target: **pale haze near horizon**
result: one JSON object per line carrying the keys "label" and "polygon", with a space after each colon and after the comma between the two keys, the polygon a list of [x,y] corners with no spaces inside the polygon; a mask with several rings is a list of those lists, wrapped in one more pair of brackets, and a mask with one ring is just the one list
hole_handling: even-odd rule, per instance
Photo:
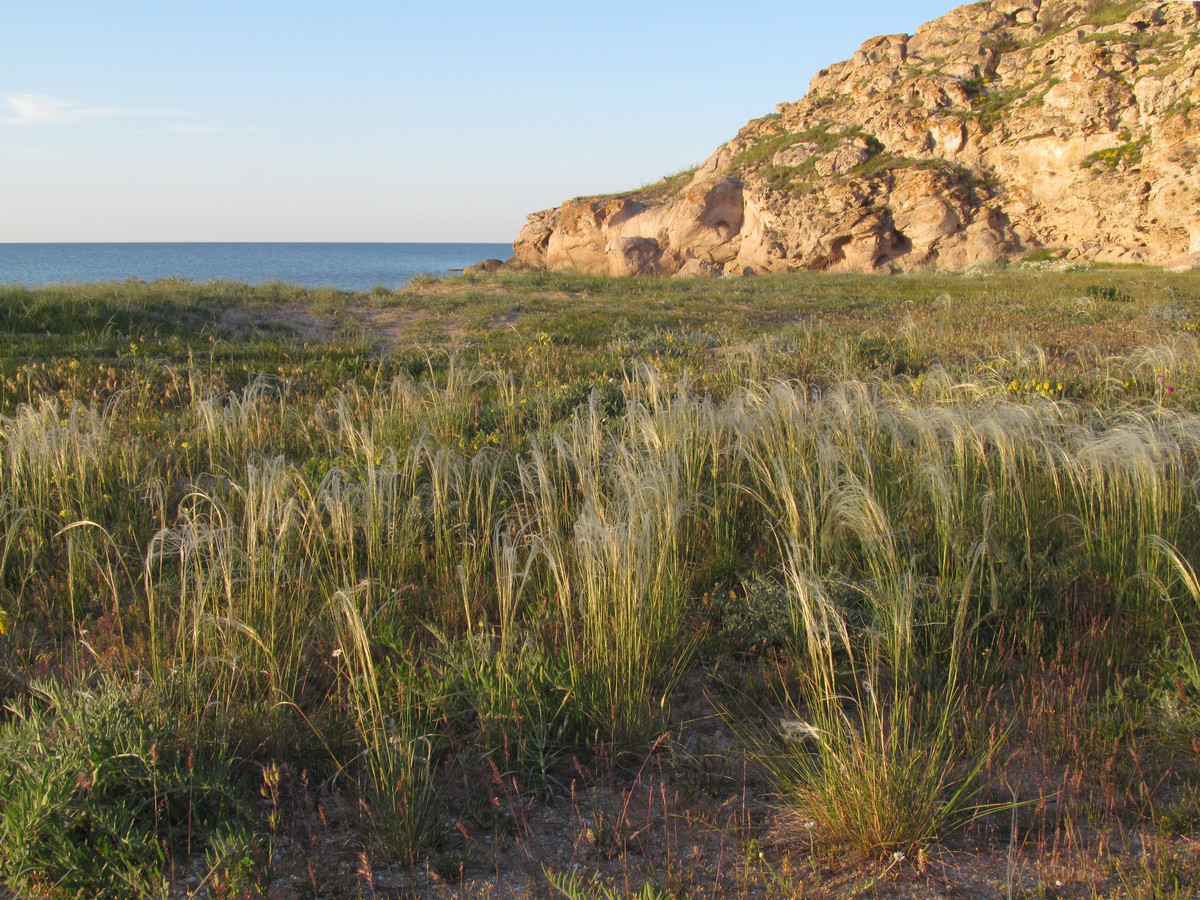
{"label": "pale haze near horizon", "polygon": [[823,4],[746,1],[738,7],[714,2],[644,4],[300,2],[74,2],[9,0],[0,18],[6,37],[0,68],[0,242],[150,241],[512,241],[529,212],[557,205],[569,197],[628,189],[699,163],[750,119],[802,96],[817,70],[845,58],[872,35],[912,31],[956,5],[940,0]]}

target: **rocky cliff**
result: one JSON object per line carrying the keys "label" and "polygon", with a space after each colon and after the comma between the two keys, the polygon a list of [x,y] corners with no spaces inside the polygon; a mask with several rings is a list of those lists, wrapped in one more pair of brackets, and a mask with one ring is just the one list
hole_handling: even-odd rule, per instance
{"label": "rocky cliff", "polygon": [[806,269],[837,271],[907,271],[924,265],[953,270],[1047,248],[1074,259],[1196,266],[1200,261],[1200,3],[1075,0],[990,0],[954,10],[908,34],[869,39],[853,57],[819,72],[803,98],[749,123],[699,167],[641,192],[573,200],[530,216],[515,243],[510,268],[540,267],[610,274],[719,274]]}

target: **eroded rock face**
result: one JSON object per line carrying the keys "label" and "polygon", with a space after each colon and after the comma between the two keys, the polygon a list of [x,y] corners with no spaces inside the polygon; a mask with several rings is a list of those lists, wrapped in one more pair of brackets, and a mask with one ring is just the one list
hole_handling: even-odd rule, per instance
{"label": "eroded rock face", "polygon": [[1121,3],[1092,0],[993,0],[956,9],[910,34],[871,38],[849,59],[816,75],[805,97],[751,123],[713,153],[678,190],[662,195],[578,199],[530,216],[515,243],[510,267],[541,267],[609,274],[710,274],[796,270],[907,271],[923,265],[955,270],[1049,246],[1076,258],[1187,265],[1200,258],[1200,2]]}
{"label": "eroded rock face", "polygon": [[657,271],[662,252],[657,240],[653,238],[636,236],[615,238],[605,246],[605,256],[608,266],[608,275],[630,275],[653,274]]}

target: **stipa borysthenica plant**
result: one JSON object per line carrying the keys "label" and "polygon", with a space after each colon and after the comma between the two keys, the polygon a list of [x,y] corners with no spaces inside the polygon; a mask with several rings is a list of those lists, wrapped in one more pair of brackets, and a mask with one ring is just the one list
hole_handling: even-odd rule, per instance
{"label": "stipa borysthenica plant", "polygon": [[189,412],[195,424],[189,445],[206,454],[210,471],[219,472],[231,467],[235,472],[248,457],[280,452],[283,434],[290,420],[287,401],[278,383],[261,376],[256,378],[239,393],[230,392],[222,396],[199,394],[193,395]]}
{"label": "stipa borysthenica plant", "polygon": [[682,375],[672,387],[665,384],[661,374],[651,367],[642,367],[626,376],[625,390],[628,397],[624,422],[630,443],[639,453],[667,460],[677,471],[681,495],[686,500],[680,530],[680,557],[701,570],[707,569],[709,579],[736,567],[739,547],[744,541],[749,522],[738,512],[745,498],[738,484],[741,474],[734,469],[741,461],[733,451],[737,438],[741,397],[735,396],[722,405],[695,390],[692,380]]}
{"label": "stipa borysthenica plant", "polygon": [[[1155,578],[1154,582],[1169,606],[1179,629],[1173,643],[1178,648],[1170,655],[1184,683],[1190,690],[1192,702],[1196,703],[1200,696],[1200,661],[1194,648],[1194,624],[1200,616],[1200,579],[1194,567],[1175,546],[1158,535],[1148,535],[1146,539],[1148,550],[1155,555],[1160,555],[1169,563],[1172,577]],[[1180,591],[1172,591],[1170,581],[1177,581],[1184,597],[1175,598]]]}
{"label": "stipa borysthenica plant", "polygon": [[1111,576],[1122,594],[1133,593],[1124,602],[1130,608],[1145,607],[1142,588],[1133,581],[1138,572],[1138,561],[1144,559],[1143,544],[1145,534],[1178,534],[1182,527],[1187,527],[1195,501],[1195,486],[1186,474],[1189,461],[1195,460],[1200,446],[1200,428],[1194,415],[1181,415],[1160,409],[1147,413],[1127,408],[1104,427],[1090,427],[1070,445],[1064,467],[1071,495],[1071,512],[1078,516],[1081,543],[1091,569]]}
{"label": "stipa borysthenica plant", "polygon": [[[960,585],[943,584],[942,591],[957,590],[957,596],[938,595],[901,562],[886,511],[863,483],[844,470],[836,481],[812,481],[808,471],[759,459],[755,467],[766,475],[762,502],[778,516],[784,588],[788,591],[792,646],[802,690],[783,726],[785,748],[762,754],[785,802],[784,838],[794,840],[797,834],[850,845],[863,852],[904,854],[947,833],[979,813],[973,799],[974,780],[987,758],[965,760],[955,728],[962,701],[959,659],[970,620],[970,599],[976,575],[988,551],[987,526]],[[841,584],[821,576],[805,511],[821,508],[826,514],[824,553],[839,552],[857,580]],[[928,623],[917,619],[917,611],[941,617],[947,645],[917,647],[914,631]],[[932,680],[921,651],[939,656],[942,671]],[[827,467],[836,468],[837,450],[826,449]],[[984,499],[985,523],[990,521],[991,497]],[[922,604],[918,595],[932,591],[936,595]]]}
{"label": "stipa borysthenica plant", "polygon": [[404,683],[393,697],[385,694],[385,682],[375,662],[370,634],[372,614],[369,587],[361,586],[356,589],[340,591],[330,600],[338,646],[334,650],[341,669],[346,697],[358,739],[359,754],[351,763],[368,805],[376,838],[388,854],[406,864],[414,863],[437,826],[433,777],[433,745],[428,730],[426,699],[403,691]]}
{"label": "stipa borysthenica plant", "polygon": [[[591,720],[597,740],[622,752],[641,744],[661,724],[665,699],[691,651],[682,629],[686,581],[679,548],[679,527],[687,502],[677,459],[668,453],[658,457],[630,445],[623,429],[637,413],[631,412],[617,426],[617,436],[609,436],[593,403],[555,443],[551,458],[538,458],[539,450],[530,451],[532,465],[523,469],[525,496],[539,548],[554,592],[558,628],[569,652],[572,692]],[[566,474],[556,485],[541,481]]]}
{"label": "stipa borysthenica plant", "polygon": [[[966,404],[919,413],[860,384],[831,398],[809,398],[780,383],[766,390],[760,407],[766,426],[745,425],[743,445],[761,504],[777,526],[785,583],[792,599],[794,645],[805,690],[790,731],[810,741],[773,758],[773,765],[799,822],[822,822],[824,836],[853,843],[862,850],[909,849],[971,816],[970,779],[987,757],[961,761],[955,733],[955,710],[961,710],[961,652],[977,613],[974,596],[982,586],[993,610],[998,603],[995,558],[1000,535],[994,533],[996,490],[1022,481],[1011,464],[993,471]],[[1008,435],[1011,458],[1024,451]],[[980,536],[963,547],[963,531]]]}
{"label": "stipa borysthenica plant", "polygon": [[[248,465],[242,483],[227,481],[208,492],[195,491],[181,499],[174,526],[158,531],[147,548],[140,585],[150,629],[150,670],[160,678],[170,669],[218,671],[212,701],[232,712],[244,707],[262,716],[297,696],[304,676],[306,643],[313,624],[317,593],[305,577],[304,565],[295,565],[307,522],[305,509],[289,468],[280,457]],[[197,698],[201,707],[209,707],[209,698]]]}
{"label": "stipa borysthenica plant", "polygon": [[[0,555],[0,583],[12,589],[17,599],[14,610],[39,623],[60,637],[78,638],[79,615],[91,611],[96,591],[102,589],[93,576],[97,559],[111,562],[115,541],[120,544],[139,537],[142,529],[122,517],[124,511],[139,509],[140,491],[129,491],[149,463],[149,453],[118,442],[112,428],[119,408],[115,401],[98,410],[74,402],[65,407],[54,400],[20,406],[13,417],[0,417],[0,521],[4,522],[3,546]],[[109,523],[112,528],[72,529],[67,526],[78,522]],[[44,584],[54,580],[64,582],[51,596],[44,591]]]}

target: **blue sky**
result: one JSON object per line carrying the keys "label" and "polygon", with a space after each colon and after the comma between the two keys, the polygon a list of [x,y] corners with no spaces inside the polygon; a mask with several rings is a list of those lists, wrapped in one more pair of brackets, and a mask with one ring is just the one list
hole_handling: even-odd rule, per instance
{"label": "blue sky", "polygon": [[260,0],[87,0],[4,0],[0,15],[0,241],[312,240],[317,241],[512,241],[527,215],[573,196],[626,189],[700,162],[747,121],[802,96],[812,75],[876,34],[912,30],[956,5],[945,0],[806,2],[556,2],[264,2]]}

